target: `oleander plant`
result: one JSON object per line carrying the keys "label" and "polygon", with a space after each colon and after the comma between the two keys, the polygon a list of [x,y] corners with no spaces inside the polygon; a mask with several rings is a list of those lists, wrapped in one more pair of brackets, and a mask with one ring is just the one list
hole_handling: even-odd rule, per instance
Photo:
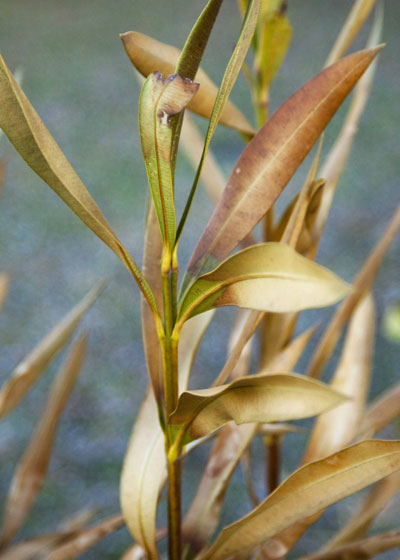
{"label": "oleander plant", "polygon": [[[143,341],[149,384],[136,417],[121,473],[120,491],[121,513],[92,524],[93,511],[85,510],[61,524],[58,531],[26,539],[17,538],[45,480],[58,423],[82,367],[88,333],[78,336],[50,390],[40,421],[16,469],[5,501],[0,541],[0,560],[34,559],[63,560],[80,557],[111,532],[126,525],[133,539],[122,560],[167,558],[171,560],[285,559],[305,531],[311,531],[327,507],[373,484],[350,519],[317,550],[309,550],[303,560],[371,558],[400,546],[400,528],[372,535],[368,533],[376,517],[400,489],[400,441],[376,439],[375,435],[400,414],[400,384],[389,388],[373,402],[368,404],[375,329],[374,300],[371,289],[381,263],[400,227],[400,205],[351,285],[316,261],[325,225],[371,89],[378,59],[384,7],[372,0],[355,0],[322,70],[269,115],[270,86],[282,66],[292,35],[287,3],[282,0],[237,0],[241,29],[218,87],[201,68],[202,57],[224,0],[206,0],[181,50],[134,30],[122,34],[120,40],[142,83],[138,109],[139,131],[149,190],[142,266],[125,248],[22,90],[4,60],[0,57],[0,127],[22,158],[126,267],[140,291]],[[82,299],[16,368],[0,390],[0,418],[18,406],[60,350],[67,344],[87,311],[103,290],[101,283]],[[197,349],[219,306],[237,307],[229,338],[229,353],[221,371],[216,371],[211,386],[192,390],[190,376]],[[183,244],[200,183],[216,205],[185,270],[179,268],[178,250]],[[227,180],[210,148],[217,126],[226,126],[241,137],[244,147]],[[223,528],[222,513],[228,488],[238,469],[252,507],[247,514]],[[193,483],[197,488],[189,508],[182,508],[182,478],[186,455],[203,446],[207,455],[204,468]],[[315,417],[299,462],[288,477],[283,474],[284,439],[304,437],[303,428],[292,421]],[[175,168],[179,149],[193,165],[193,176],[180,212],[176,211]],[[240,71],[247,78],[255,125],[228,99]],[[283,211],[276,209],[276,201],[315,145],[306,179]],[[300,312],[337,304],[329,322],[298,332]],[[351,99],[340,131],[328,154],[323,149],[324,131],[348,95]],[[265,474],[265,494],[261,496],[254,479],[251,448],[256,444],[266,450],[258,459]],[[346,54],[371,14],[372,21],[365,49]],[[336,350],[341,352],[330,381],[319,379]],[[189,114],[198,114],[209,122],[204,135]],[[0,273],[0,306],[6,297],[8,278]],[[305,352],[311,359],[303,372],[297,363]],[[317,328],[323,331],[316,346],[309,344]]]}

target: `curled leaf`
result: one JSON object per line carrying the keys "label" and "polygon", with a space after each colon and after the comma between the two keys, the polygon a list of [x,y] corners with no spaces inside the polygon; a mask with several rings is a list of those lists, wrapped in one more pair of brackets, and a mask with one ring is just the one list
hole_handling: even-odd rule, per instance
{"label": "curled leaf", "polygon": [[344,397],[321,383],[310,383],[310,380],[300,375],[279,373],[268,375],[258,374],[238,379],[229,384],[207,389],[183,392],[180,396],[177,407],[170,419],[171,430],[179,440],[185,443],[213,432],[223,425],[232,420],[237,424],[256,422],[266,422],[283,421],[312,416],[335,406],[342,402]]}
{"label": "curled leaf", "polygon": [[25,359],[20,362],[14,370],[10,378],[2,387],[0,393],[0,418],[9,413],[20,401],[31,388],[57,353],[63,348],[76,329],[83,316],[103,290],[105,284],[101,284],[89,292],[46,336],[31,352]]}
{"label": "curled leaf", "polygon": [[232,556],[237,550],[249,551],[271,538],[270,547],[274,546],[273,536],[298,520],[315,513],[335,502],[385,477],[400,469],[400,441],[380,441],[376,440],[356,444],[324,459],[304,466],[295,472],[255,509],[246,516],[224,529],[212,546],[201,556],[201,560],[223,560]]}
{"label": "curled leaf", "polygon": [[[158,41],[148,36],[138,32],[131,31],[120,35],[127,54],[133,64],[142,75],[146,77],[151,73],[155,71],[159,71],[164,75],[169,75],[175,72],[175,68],[180,58],[181,54],[180,50],[176,48]],[[210,118],[218,90],[217,86],[213,83],[204,71],[200,67],[194,79],[201,84],[198,93],[188,105],[188,109],[208,119]],[[253,134],[254,130],[243,115],[232,103],[228,101],[223,111],[220,119],[220,123],[248,134]]]}

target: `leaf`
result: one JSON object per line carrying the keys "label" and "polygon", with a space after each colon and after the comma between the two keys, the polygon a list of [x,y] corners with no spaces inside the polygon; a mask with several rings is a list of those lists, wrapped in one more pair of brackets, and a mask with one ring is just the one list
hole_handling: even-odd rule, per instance
{"label": "leaf", "polygon": [[[161,269],[161,260],[163,248],[163,244],[153,203],[151,199],[149,205],[146,223],[146,229],[144,247],[143,263],[142,264],[143,274],[151,289],[158,309],[163,309]],[[161,350],[157,328],[152,311],[147,301],[142,296],[141,303],[142,336],[147,369],[157,403],[161,403],[163,390],[162,385],[162,365]]]}
{"label": "leaf", "polygon": [[305,556],[298,560],[346,560],[350,558],[360,558],[365,559],[372,558],[389,550],[400,547],[400,531],[396,530],[369,537],[369,538],[345,545],[339,547],[328,551]]}
{"label": "leaf", "polygon": [[376,399],[368,408],[364,417],[361,422],[358,434],[358,439],[363,439],[370,438],[381,430],[397,417],[400,413],[400,382],[394,386],[390,388]]}
{"label": "leaf", "polygon": [[0,391],[0,418],[9,413],[20,401],[36,382],[47,366],[58,352],[63,348],[74,332],[82,318],[105,287],[103,283],[94,288],[60,321],[30,353],[27,357],[18,364],[14,370],[10,378],[3,386]]}
{"label": "leaf", "polygon": [[6,501],[3,516],[3,525],[0,546],[6,546],[17,533],[23,524],[30,511],[41,488],[46,476],[56,432],[60,418],[71,394],[82,366],[86,348],[87,335],[83,334],[73,346],[62,369],[54,382],[50,391],[46,405],[31,441],[16,469]]}
{"label": "leaf", "polygon": [[125,552],[121,558],[121,560],[145,560],[145,552],[143,548],[139,545],[135,544],[127,550]]}
{"label": "leaf", "polygon": [[215,542],[201,558],[203,560],[220,560],[228,558],[238,550],[250,551],[296,521],[312,514],[400,469],[400,441],[369,441],[354,445],[322,460],[304,466],[293,474],[256,508],[247,515],[223,530]]}
{"label": "leaf", "polygon": [[173,129],[171,125],[171,117],[180,113],[197,92],[199,85],[176,74],[163,78],[159,72],[154,72],[148,76],[142,89],[139,102],[139,130],[148,179],[158,220],[164,244],[172,250],[175,241],[176,223],[174,200],[174,183],[171,157],[174,138]]}
{"label": "leaf", "polygon": [[263,373],[281,371],[292,371],[303,353],[311,338],[315,332],[317,327],[313,326],[308,329],[289,342],[274,356],[270,360],[263,363],[260,369]]}
{"label": "leaf", "polygon": [[348,292],[348,286],[330,271],[298,254],[287,245],[278,243],[264,243],[242,250],[226,260],[213,271],[198,278],[189,289],[181,302],[178,313],[178,321],[183,322],[189,317],[215,307],[227,305],[236,305],[244,308],[276,312],[289,312],[328,305],[336,302]]}
{"label": "leaf", "polygon": [[9,277],[5,274],[0,274],[0,313],[2,309],[7,296],[9,284]]}
{"label": "leaf", "polygon": [[[127,54],[132,63],[141,74],[146,77],[151,73],[158,70],[162,75],[168,75],[173,73],[180,57],[181,52],[176,48],[158,41],[148,36],[138,32],[131,31],[123,34],[120,36]],[[197,114],[209,119],[211,115],[218,90],[217,86],[213,83],[204,71],[200,68],[196,74],[195,80],[200,83],[199,91],[188,106],[188,108]],[[243,115],[232,103],[228,101],[222,114],[220,119],[220,123],[248,134],[253,134],[254,130]]]}
{"label": "leaf", "polygon": [[134,538],[144,549],[149,557],[157,559],[159,557],[156,546],[156,518],[158,499],[166,474],[166,460],[164,446],[164,437],[159,422],[156,405],[152,391],[148,390],[136,420],[125,457],[121,475],[120,488],[120,499],[122,512],[127,526]]}
{"label": "leaf", "polygon": [[21,156],[32,169],[63,200],[85,225],[95,233],[120,259],[133,275],[143,293],[156,312],[155,304],[150,290],[135,262],[114,234],[105,218],[76,173],[30,103],[7,67],[0,55],[0,127],[4,132]]}
{"label": "leaf", "polygon": [[392,498],[396,495],[400,488],[400,472],[396,472],[385,478],[371,490],[369,494],[357,512],[355,512],[343,528],[325,545],[323,550],[331,550],[360,538],[368,531],[374,520]]}
{"label": "leaf", "polygon": [[64,544],[57,548],[45,557],[45,560],[70,560],[76,558],[81,555],[87,550],[93,547],[99,541],[120,528],[124,525],[124,520],[122,516],[118,514],[103,521],[92,527],[83,529],[75,534]]}
{"label": "leaf", "polygon": [[371,295],[367,295],[358,305],[353,313],[338,366],[329,387],[349,397],[349,402],[344,403],[333,410],[319,416],[312,432],[303,461],[305,463],[322,458],[344,447],[352,442],[356,436],[364,413],[369,389],[375,325],[374,303]]}
{"label": "leaf", "polygon": [[[399,343],[400,341],[400,305],[394,305],[385,310],[383,320],[383,327],[385,335],[391,341]],[[1,292],[1,286],[0,289]]]}
{"label": "leaf", "polygon": [[387,228],[365,262],[358,275],[353,285],[353,290],[341,304],[338,308],[325,331],[313,356],[308,369],[308,375],[311,377],[318,377],[331,355],[337,343],[343,328],[349,319],[355,307],[366,292],[371,288],[384,256],[395,238],[400,228],[400,204],[399,204]]}
{"label": "leaf", "polygon": [[300,375],[292,374],[277,373],[268,375],[259,374],[240,378],[229,384],[202,390],[184,392],[180,395],[177,407],[170,418],[170,424],[171,430],[175,436],[175,446],[182,441],[186,443],[211,433],[233,419],[236,424],[255,422],[275,422],[307,417],[318,414],[343,402],[343,396],[321,383],[314,384],[308,379]]}
{"label": "leaf", "polygon": [[342,102],[379,51],[379,48],[357,52],[323,71],[308,82],[283,104],[256,135],[243,152],[233,170],[220,202],[216,208],[196,248],[189,264],[187,283],[201,272],[208,270],[227,256],[254,227],[273,204],[310,150]]}
{"label": "leaf", "polygon": [[376,0],[356,0],[347,18],[345,23],[342,27],[339,35],[326,61],[325,66],[329,66],[337,61],[345,54],[360,30],[373,8]]}

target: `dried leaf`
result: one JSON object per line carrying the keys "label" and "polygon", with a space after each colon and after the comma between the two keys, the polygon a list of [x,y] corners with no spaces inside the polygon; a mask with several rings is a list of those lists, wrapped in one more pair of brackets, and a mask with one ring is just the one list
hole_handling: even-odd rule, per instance
{"label": "dried leaf", "polygon": [[5,274],[0,274],[0,313],[2,309],[6,298],[8,293],[9,281],[9,277]]}
{"label": "dried leaf", "polygon": [[324,551],[333,549],[344,544],[357,540],[365,535],[376,517],[383,509],[392,498],[396,495],[400,488],[400,472],[397,472],[384,479],[372,489],[357,512],[355,512],[346,524],[323,548]]}
{"label": "dried leaf", "polygon": [[319,74],[307,83],[282,105],[256,135],[243,152],[235,166],[221,200],[214,212],[196,248],[189,264],[186,284],[201,272],[209,270],[229,254],[254,227],[273,204],[310,150],[344,99],[380,50],[378,48],[359,52],[345,58]]}
{"label": "dried leaf", "polygon": [[400,547],[400,531],[390,531],[366,539],[344,545],[329,551],[314,554],[301,557],[299,560],[346,560],[350,558],[360,558],[365,559],[372,558],[387,551]]}
{"label": "dried leaf", "polygon": [[246,516],[224,529],[212,546],[201,556],[202,560],[221,560],[228,558],[238,550],[249,551],[303,517],[310,515],[400,469],[400,441],[369,441],[354,445],[327,458],[304,466],[294,473],[255,509]]}
{"label": "dried leaf", "polygon": [[139,126],[142,148],[150,187],[162,237],[165,244],[171,251],[175,243],[176,223],[174,200],[174,189],[173,166],[171,159],[172,147],[174,140],[174,129],[171,125],[171,117],[181,112],[197,92],[199,85],[176,74],[164,78],[158,71],[149,75],[144,84],[141,93],[139,103]]}
{"label": "dried leaf", "polygon": [[[179,49],[163,43],[141,33],[132,31],[120,35],[127,54],[133,64],[142,75],[146,77],[154,71],[158,71],[165,75],[173,74],[181,54]],[[188,106],[188,109],[208,119],[210,118],[218,90],[217,86],[213,83],[204,71],[200,68],[196,74],[195,80],[200,83],[199,91]],[[220,119],[220,123],[248,134],[253,134],[254,130],[243,115],[232,103],[228,101],[222,114]]]}
{"label": "dried leaf", "polygon": [[313,416],[336,406],[343,401],[343,396],[321,383],[314,384],[308,379],[300,375],[279,373],[267,375],[260,374],[240,378],[227,385],[194,391],[188,391],[181,394],[176,409],[170,418],[170,427],[175,437],[175,446],[183,441],[185,443],[213,432],[223,425],[232,420],[237,424],[256,422],[269,422],[282,421]]}
{"label": "dried leaf", "polygon": [[264,243],[247,248],[233,255],[211,272],[202,276],[195,281],[184,296],[178,311],[178,321],[183,322],[189,317],[215,307],[235,305],[249,309],[277,312],[290,312],[333,304],[343,297],[348,291],[348,285],[327,269],[300,255],[287,245],[278,243]]}
{"label": "dried leaf", "polygon": [[325,66],[328,66],[338,61],[346,52],[359,32],[361,28],[371,12],[376,0],[356,0],[347,18],[345,23],[342,27],[339,35],[326,61]]}
{"label": "dried leaf", "polygon": [[400,383],[390,388],[376,399],[368,408],[359,428],[358,439],[366,439],[371,437],[377,433],[397,417],[400,413]]}
{"label": "dried leaf", "polygon": [[134,538],[144,549],[151,558],[159,558],[156,546],[156,518],[158,499],[166,474],[166,462],[164,446],[164,437],[159,422],[155,399],[152,391],[148,390],[136,420],[125,457],[120,482],[120,497],[122,512],[127,526]]}
{"label": "dried leaf", "polygon": [[61,542],[65,538],[65,534],[61,533],[56,533],[49,535],[45,535],[17,543],[17,544],[8,548],[2,553],[0,551],[0,560],[43,560],[44,556],[51,550],[53,546]]}
{"label": "dried leaf", "polygon": [[325,332],[312,358],[308,371],[309,377],[318,377],[327,362],[331,356],[340,336],[342,330],[349,319],[355,307],[366,292],[371,288],[384,256],[395,238],[400,228],[400,204],[396,210],[388,227],[362,267],[353,285],[353,290],[341,304],[336,311]]}
{"label": "dried leaf", "polygon": [[93,547],[99,541],[120,528],[124,525],[124,518],[120,515],[116,515],[107,519],[92,527],[84,529],[73,535],[71,539],[68,539],[66,543],[57,548],[45,557],[45,560],[70,560],[76,558],[81,555],[87,550]]}
{"label": "dried leaf", "polygon": [[144,549],[139,545],[135,544],[126,551],[121,558],[121,560],[145,560],[145,557],[146,558]]}
{"label": "dried leaf", "polygon": [[344,447],[353,441],[358,431],[364,412],[369,389],[372,354],[374,343],[375,319],[373,298],[368,294],[358,305],[354,311],[352,316],[339,363],[330,385],[335,390],[347,396],[350,400],[333,410],[319,416],[312,432],[303,461],[305,463],[320,459]]}
{"label": "dried leaf", "polygon": [[46,475],[51,455],[54,440],[60,418],[76,382],[82,366],[86,348],[87,335],[85,334],[78,339],[69,352],[67,359],[51,388],[45,408],[31,441],[16,469],[5,504],[3,519],[2,535],[0,541],[0,546],[6,546],[20,529],[30,511],[41,488]]}
{"label": "dried leaf", "polygon": [[0,418],[9,413],[20,401],[31,388],[57,353],[63,348],[74,332],[83,316],[103,290],[105,284],[101,284],[93,289],[60,321],[32,351],[25,359],[20,362],[14,370],[11,377],[2,387],[0,393]]}
{"label": "dried leaf", "polygon": [[300,358],[314,333],[315,333],[317,326],[313,326],[308,329],[289,342],[268,361],[264,362],[260,368],[263,373],[281,371],[292,371]]}

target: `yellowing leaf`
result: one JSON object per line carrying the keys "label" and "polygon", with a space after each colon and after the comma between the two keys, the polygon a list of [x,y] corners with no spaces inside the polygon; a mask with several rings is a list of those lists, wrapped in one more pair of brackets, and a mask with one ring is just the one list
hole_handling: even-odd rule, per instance
{"label": "yellowing leaf", "polygon": [[3,307],[4,303],[4,302],[7,296],[9,283],[9,278],[8,276],[4,274],[0,274],[0,313]]}
{"label": "yellowing leaf", "polygon": [[152,293],[133,259],[114,234],[105,218],[76,173],[30,103],[7,67],[0,55],[0,127],[4,132],[21,156],[26,162],[70,208],[122,261],[134,277],[143,293],[156,313],[156,309]]}
{"label": "yellowing leaf", "polygon": [[[158,41],[141,33],[131,31],[121,35],[122,42],[129,58],[138,71],[146,77],[151,73],[155,71],[159,71],[165,76],[173,73],[180,57],[181,52],[176,48]],[[200,83],[199,91],[188,106],[190,110],[208,119],[211,115],[218,90],[217,86],[213,83],[204,71],[200,68],[196,74],[195,80]],[[243,115],[232,103],[228,101],[222,114],[220,119],[220,123],[248,134],[253,134],[254,130]]]}
{"label": "yellowing leaf", "polygon": [[185,443],[213,432],[223,425],[232,420],[237,424],[256,422],[267,422],[282,421],[313,416],[331,408],[342,402],[344,397],[321,383],[314,384],[308,379],[300,375],[279,373],[272,375],[265,375],[261,374],[240,378],[229,384],[202,390],[184,392],[180,395],[177,408],[170,418],[171,429],[181,442],[183,437]]}
{"label": "yellowing leaf", "polygon": [[28,515],[40,490],[47,472],[55,436],[59,420],[79,375],[85,354],[87,335],[82,335],[72,347],[65,364],[51,388],[45,408],[35,432],[28,447],[19,463],[14,475],[4,509],[1,545],[6,546],[20,528]]}
{"label": "yellowing leaf", "polygon": [[20,362],[14,370],[11,377],[2,387],[0,393],[0,418],[9,413],[20,401],[31,388],[57,353],[62,349],[76,329],[83,316],[98,297],[103,289],[104,285],[100,285],[89,292],[46,336],[31,352],[25,359]]}
{"label": "yellowing leaf", "polygon": [[359,303],[352,316],[339,363],[330,386],[350,398],[349,402],[344,403],[335,409],[319,416],[312,432],[304,459],[304,463],[313,461],[324,457],[344,447],[353,441],[359,429],[364,413],[369,387],[372,354],[374,343],[374,330],[375,322],[373,296],[368,295]]}
{"label": "yellowing leaf", "polygon": [[199,85],[176,74],[164,78],[160,73],[154,72],[149,75],[142,89],[139,102],[139,127],[143,153],[150,187],[163,241],[172,250],[175,241],[176,223],[174,200],[174,186],[172,156],[172,147],[174,139],[173,129],[171,125],[171,117],[181,112],[196,93]]}
{"label": "yellowing leaf", "polygon": [[283,104],[256,135],[243,152],[235,166],[222,197],[211,218],[206,229],[197,245],[189,265],[187,283],[201,272],[209,269],[226,257],[253,228],[271,207],[343,101],[380,49],[379,48],[358,52],[349,56],[323,71],[308,82]]}
{"label": "yellowing leaf", "polygon": [[236,305],[244,308],[276,312],[290,312],[329,305],[338,301],[348,292],[348,286],[329,270],[298,254],[287,245],[278,243],[264,243],[247,248],[229,258],[211,272],[198,278],[189,289],[182,300],[179,310],[179,319],[182,323],[186,318],[211,308],[227,305]]}
{"label": "yellowing leaf", "polygon": [[335,502],[383,478],[400,469],[400,441],[369,441],[354,445],[322,460],[304,466],[293,474],[256,508],[246,516],[224,529],[212,546],[201,556],[201,560],[222,560],[228,558],[238,550],[250,551],[298,520],[315,513]]}

